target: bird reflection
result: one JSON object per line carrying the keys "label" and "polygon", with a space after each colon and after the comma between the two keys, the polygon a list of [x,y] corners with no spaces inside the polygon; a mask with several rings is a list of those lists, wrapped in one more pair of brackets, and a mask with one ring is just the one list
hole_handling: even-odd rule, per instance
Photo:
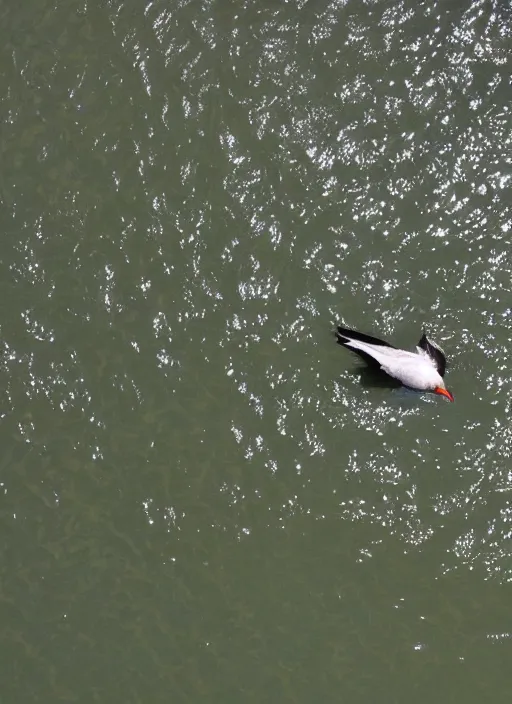
{"label": "bird reflection", "polygon": [[368,366],[364,367],[358,366],[354,368],[353,372],[359,375],[360,382],[362,387],[370,389],[372,388],[389,389],[396,389],[402,386],[400,382],[390,377],[379,368],[375,366]]}

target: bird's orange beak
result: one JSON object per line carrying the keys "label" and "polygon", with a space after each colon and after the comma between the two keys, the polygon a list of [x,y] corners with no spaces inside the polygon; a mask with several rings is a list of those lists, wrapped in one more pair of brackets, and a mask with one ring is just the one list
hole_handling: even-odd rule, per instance
{"label": "bird's orange beak", "polygon": [[438,386],[434,388],[434,393],[445,396],[449,401],[453,402],[454,398],[451,392],[444,388]]}

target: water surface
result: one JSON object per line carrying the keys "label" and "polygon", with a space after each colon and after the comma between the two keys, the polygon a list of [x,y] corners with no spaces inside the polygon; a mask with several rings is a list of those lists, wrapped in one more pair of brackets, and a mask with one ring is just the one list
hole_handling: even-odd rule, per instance
{"label": "water surface", "polygon": [[[0,588],[3,621],[0,668],[5,702],[158,701],[287,702],[508,702],[510,697],[511,464],[510,63],[512,16],[507,4],[497,1],[255,2],[128,2],[22,3],[3,8],[0,33],[2,61],[1,201],[2,267],[1,555]],[[447,382],[457,402],[375,385],[350,354],[335,344],[331,330],[337,320],[412,348],[424,329],[445,348],[449,361]]]}

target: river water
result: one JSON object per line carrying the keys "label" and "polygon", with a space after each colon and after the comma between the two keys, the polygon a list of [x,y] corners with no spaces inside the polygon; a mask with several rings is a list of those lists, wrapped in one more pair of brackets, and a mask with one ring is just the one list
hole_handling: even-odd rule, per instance
{"label": "river water", "polygon": [[[2,534],[0,578],[2,702],[389,702],[509,702],[510,696],[512,546],[511,317],[511,90],[512,10],[502,0],[371,0],[119,1],[55,3],[28,1],[1,7],[1,155],[2,380],[0,489]],[[336,321],[412,349],[424,329],[445,348],[454,403],[381,384],[332,338]]]}

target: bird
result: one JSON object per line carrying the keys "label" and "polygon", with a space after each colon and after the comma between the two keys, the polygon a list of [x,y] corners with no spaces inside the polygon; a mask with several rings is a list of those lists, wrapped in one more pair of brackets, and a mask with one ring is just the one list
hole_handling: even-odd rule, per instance
{"label": "bird", "polygon": [[389,376],[398,381],[404,386],[419,391],[428,391],[445,397],[453,403],[454,395],[447,389],[443,378],[446,370],[446,359],[443,350],[434,342],[428,338],[424,332],[416,347],[415,352],[399,349],[387,342],[372,336],[341,326],[337,326],[335,333],[338,343],[354,352],[371,365],[376,365]]}

